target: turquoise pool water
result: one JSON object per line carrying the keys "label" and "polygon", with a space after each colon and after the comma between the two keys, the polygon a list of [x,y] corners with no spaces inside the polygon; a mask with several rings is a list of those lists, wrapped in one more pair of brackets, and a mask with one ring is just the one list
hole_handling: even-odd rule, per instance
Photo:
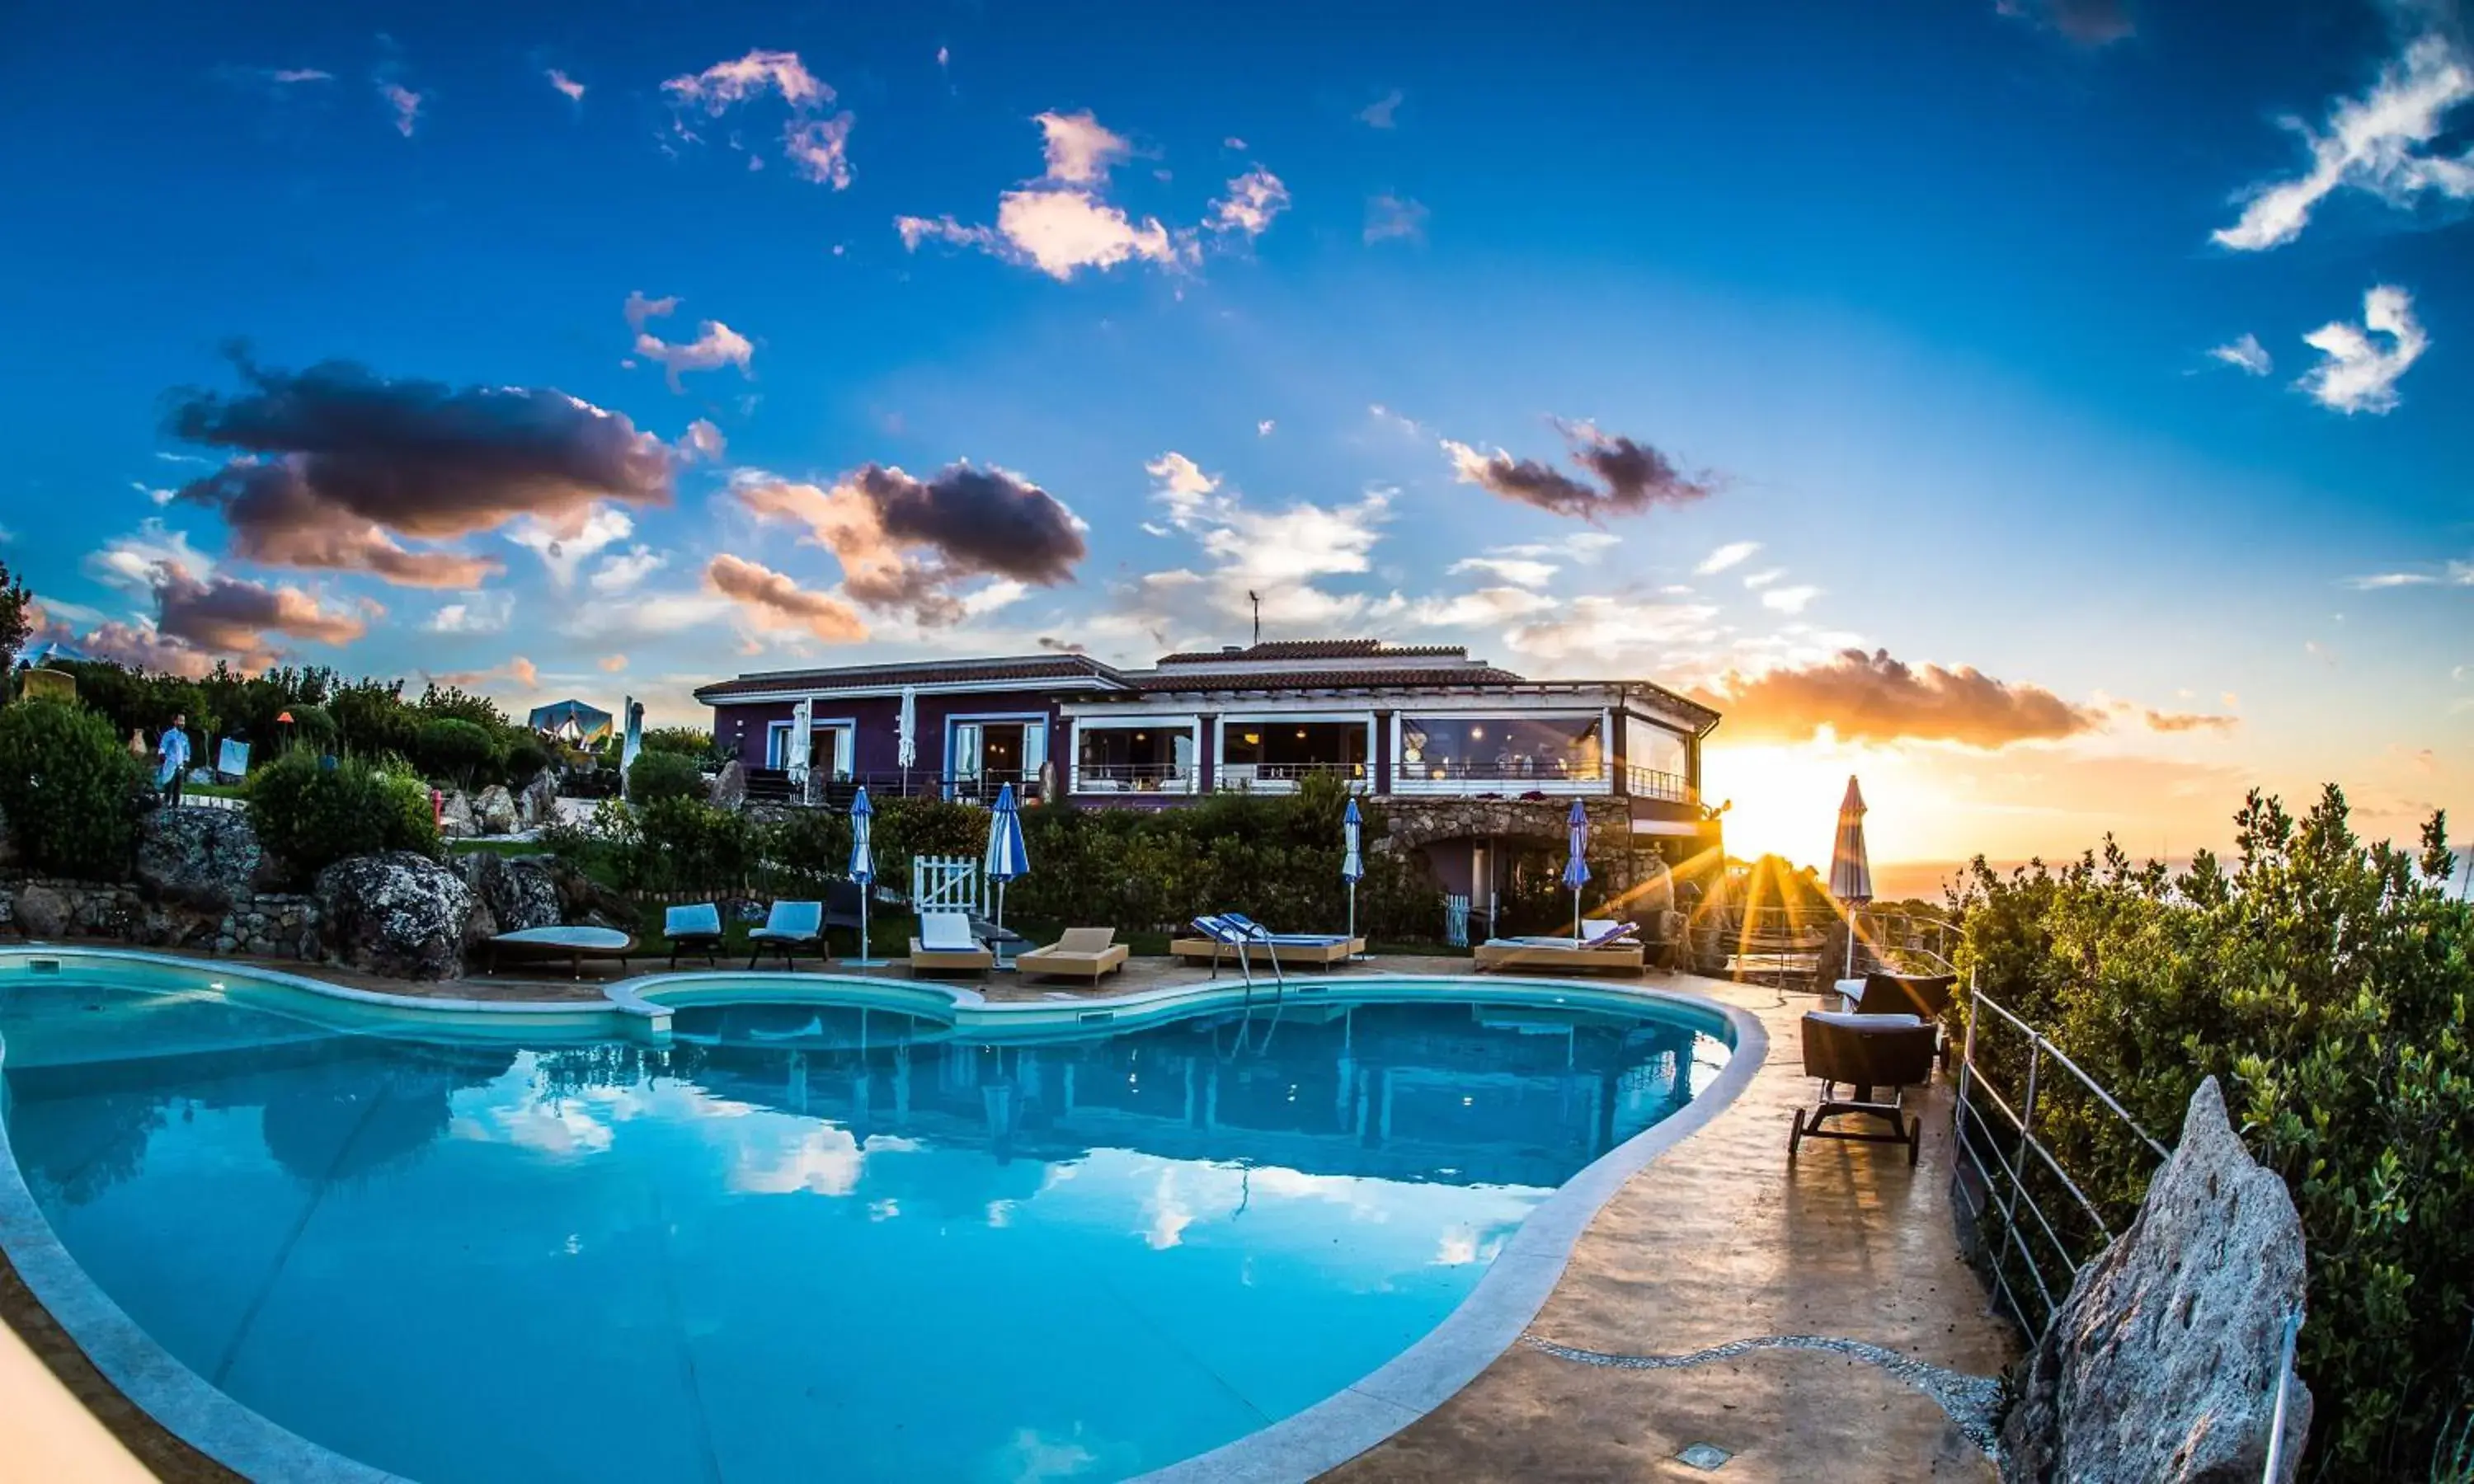
{"label": "turquoise pool water", "polygon": [[679,1010],[673,1045],[427,1041],[334,1027],[206,993],[168,994],[73,978],[13,981],[0,1000],[9,1136],[29,1188],[69,1254],[142,1329],[227,1395],[324,1447],[430,1484],[506,1480],[998,1480],[1124,1477],[1211,1448],[1331,1396],[1425,1334],[1466,1295],[1528,1211],[1589,1161],[1678,1110],[1725,1060],[1724,1046],[1677,1020],[1564,1007],[1361,1000],[1191,1015],[1131,1032],[989,1045],[898,1013],[774,1004]]}

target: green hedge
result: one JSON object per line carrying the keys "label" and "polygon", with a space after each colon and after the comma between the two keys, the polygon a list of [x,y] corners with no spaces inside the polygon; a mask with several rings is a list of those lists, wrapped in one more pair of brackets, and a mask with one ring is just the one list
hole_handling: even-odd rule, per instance
{"label": "green hedge", "polygon": [[0,707],[0,814],[25,862],[38,870],[95,879],[120,879],[130,867],[135,820],[147,797],[147,774],[125,747],[110,721],[80,706],[50,700],[27,700]]}
{"label": "green hedge", "polygon": [[[2333,786],[2301,821],[2255,791],[2236,817],[2238,851],[2230,866],[2203,851],[2184,874],[2132,864],[2114,844],[2070,867],[1995,874],[1978,859],[1962,900],[1961,974],[2047,1033],[2152,1133],[2170,1140],[2199,1080],[2215,1074],[2253,1156],[2283,1178],[2303,1220],[2309,1255],[2309,1312],[2298,1361],[2316,1401],[2310,1477],[2463,1480],[2463,1462],[2443,1462],[2444,1435],[2463,1436],[2474,1411],[2474,907],[2451,897],[2443,818],[2432,818],[2417,851],[2362,843],[2351,831],[2345,800]],[[2154,1160],[2098,1111],[2074,1103],[2064,1079],[2050,1079],[2038,1124],[2119,1228],[2143,1193]],[[2002,1038],[1980,1037],[1978,1055],[2006,1055]]]}
{"label": "green hedge", "polygon": [[[1222,796],[1186,808],[1089,810],[1044,804],[1022,814],[1031,873],[1007,890],[1008,921],[1113,925],[1130,931],[1176,925],[1206,911],[1242,910],[1284,930],[1338,930],[1346,923],[1346,887],[1339,877],[1344,793],[1335,781],[1318,780],[1294,797]],[[845,872],[850,847],[848,815],[821,810],[795,810],[777,823],[756,823],[743,814],[678,799],[633,804],[604,803],[591,826],[546,830],[547,848],[621,890],[814,895]],[[876,804],[873,844],[880,881],[905,885],[915,855],[980,857],[985,848],[990,817],[983,807],[934,800],[888,800]],[[1388,939],[1431,941],[1441,936],[1441,899],[1420,868],[1369,850],[1358,897],[1359,930]],[[1366,841],[1382,838],[1380,807],[1366,807]]]}
{"label": "green hedge", "polygon": [[347,856],[405,849],[436,857],[442,853],[429,787],[416,777],[378,769],[357,759],[343,759],[330,768],[305,753],[295,753],[255,774],[247,791],[249,818],[261,844],[305,883],[327,866]]}
{"label": "green hedge", "polygon": [[640,753],[627,774],[628,797],[642,806],[668,801],[703,801],[707,791],[695,759],[674,753],[646,751]]}

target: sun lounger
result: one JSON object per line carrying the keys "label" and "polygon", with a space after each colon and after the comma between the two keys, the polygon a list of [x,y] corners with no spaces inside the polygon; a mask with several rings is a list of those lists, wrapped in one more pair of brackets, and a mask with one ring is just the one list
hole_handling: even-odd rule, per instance
{"label": "sun lounger", "polygon": [[1104,927],[1066,928],[1056,943],[1019,953],[1013,959],[1015,969],[1023,973],[1086,978],[1095,983],[1109,971],[1122,971],[1130,952],[1126,945],[1114,943],[1114,929]]}
{"label": "sun lounger", "polygon": [[748,969],[756,969],[759,959],[768,951],[780,953],[786,969],[794,967],[791,959],[795,951],[812,948],[820,961],[826,957],[822,924],[822,905],[821,901],[774,901],[764,925],[751,930],[748,937],[752,948]]}
{"label": "sun lounger", "polygon": [[972,935],[966,914],[955,912],[928,912],[920,915],[920,932],[910,939],[909,963],[913,974],[935,972],[982,973],[995,966],[994,954]]}
{"label": "sun lounger", "polygon": [[1273,960],[1290,965],[1329,967],[1365,952],[1366,940],[1342,934],[1274,934],[1243,914],[1227,913],[1195,919],[1192,924],[1200,936],[1173,940],[1170,946],[1172,954],[1182,961],[1210,963],[1215,973],[1224,955],[1260,950]]}
{"label": "sun lounger", "polygon": [[1480,971],[1503,969],[1547,969],[1568,970],[1603,970],[1638,973],[1645,968],[1645,947],[1637,939],[1636,925],[1627,922],[1584,921],[1582,937],[1538,935],[1490,939],[1473,951]]}
{"label": "sun lounger", "polygon": [[680,953],[702,953],[713,965],[724,944],[722,924],[717,904],[708,903],[668,906],[665,912],[664,934],[670,946],[669,967],[675,969]]}
{"label": "sun lounger", "polygon": [[[1805,1072],[1823,1081],[1817,1107],[1796,1112],[1790,1137],[1791,1162],[1805,1137],[1905,1144],[1910,1165],[1917,1161],[1923,1121],[1904,1118],[1902,1089],[1928,1082],[1933,1072],[1938,1028],[1909,1014],[1864,1014],[1815,1011],[1802,1017],[1802,1044]],[[1887,1134],[1821,1126],[1824,1119],[1846,1114],[1861,1115],[1887,1122]],[[1851,1090],[1846,1098],[1835,1095],[1841,1084]],[[1887,1089],[1887,1101],[1877,1099],[1877,1089]]]}
{"label": "sun lounger", "polygon": [[510,953],[521,957],[569,958],[572,977],[581,978],[581,963],[587,958],[617,958],[623,970],[628,956],[638,950],[635,936],[616,929],[578,925],[522,929],[496,935],[488,940],[490,972],[496,973],[501,957]]}

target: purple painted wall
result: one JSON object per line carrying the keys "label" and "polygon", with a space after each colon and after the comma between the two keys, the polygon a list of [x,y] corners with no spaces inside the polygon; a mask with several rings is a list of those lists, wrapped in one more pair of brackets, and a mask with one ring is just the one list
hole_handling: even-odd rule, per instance
{"label": "purple painted wall", "polygon": [[[950,719],[958,718],[1041,718],[1049,724],[1052,756],[1056,755],[1057,709],[1055,697],[1037,691],[989,691],[953,694],[922,694],[915,699],[916,745],[913,773],[934,776],[945,772]],[[813,722],[823,725],[848,721],[855,726],[852,773],[864,778],[897,774],[899,698],[820,698],[813,707]],[[714,706],[716,740],[749,768],[766,767],[766,738],[772,724],[791,720],[792,703],[724,704]]]}

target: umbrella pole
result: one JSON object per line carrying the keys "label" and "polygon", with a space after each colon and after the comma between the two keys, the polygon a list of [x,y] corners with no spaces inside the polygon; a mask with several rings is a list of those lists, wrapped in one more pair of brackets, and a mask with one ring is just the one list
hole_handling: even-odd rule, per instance
{"label": "umbrella pole", "polygon": [[1356,936],[1354,928],[1355,919],[1355,903],[1356,882],[1353,880],[1348,883],[1347,932],[1349,943],[1353,945]]}
{"label": "umbrella pole", "polygon": [[1583,939],[1582,922],[1582,892],[1579,886],[1574,887],[1574,925],[1573,934],[1576,948]]}
{"label": "umbrella pole", "polygon": [[872,883],[862,881],[861,888],[861,961],[864,963],[869,957],[869,935],[868,931],[869,904],[867,900]]}

